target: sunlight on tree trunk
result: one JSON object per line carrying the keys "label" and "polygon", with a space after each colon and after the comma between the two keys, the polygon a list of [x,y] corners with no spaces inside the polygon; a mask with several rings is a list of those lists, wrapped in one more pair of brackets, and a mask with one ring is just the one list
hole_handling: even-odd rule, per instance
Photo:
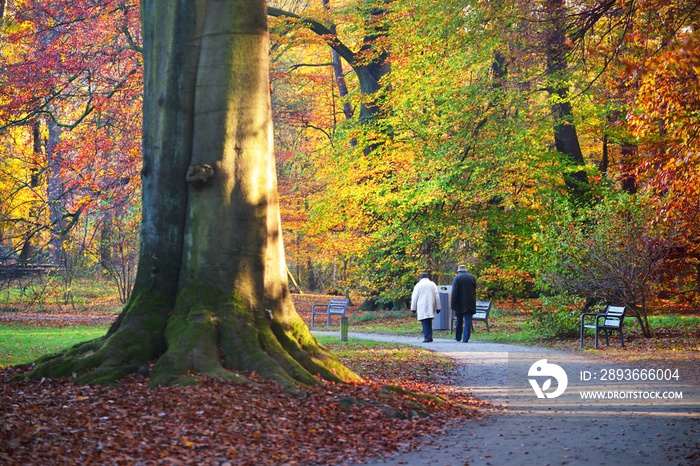
{"label": "sunlight on tree trunk", "polygon": [[269,90],[267,13],[264,0],[165,2],[142,0],[142,18],[144,42],[143,217],[140,263],[132,298],[104,338],[73,348],[64,354],[40,362],[32,376],[80,374],[79,381],[112,382],[124,374],[145,368],[150,361],[160,358],[150,374],[152,385],[181,384],[196,380],[187,375],[193,372],[234,380],[243,379],[236,371],[252,371],[285,384],[316,384],[321,379],[340,381],[358,378],[315,341],[293,307],[287,284],[277,193]]}

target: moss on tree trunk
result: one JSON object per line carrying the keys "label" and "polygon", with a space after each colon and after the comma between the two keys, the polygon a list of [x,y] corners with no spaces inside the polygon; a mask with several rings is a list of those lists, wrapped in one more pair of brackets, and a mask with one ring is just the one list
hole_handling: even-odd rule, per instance
{"label": "moss on tree trunk", "polygon": [[61,353],[44,357],[37,360],[35,369],[27,375],[31,377],[75,377],[77,383],[113,383],[123,376],[145,368],[148,362],[159,356],[165,349],[164,330],[167,322],[168,310],[161,299],[152,293],[142,292],[130,301],[104,337],[79,344]]}
{"label": "moss on tree trunk", "polygon": [[[79,344],[61,353],[44,357],[36,361],[36,367],[26,375],[31,378],[52,377],[74,377],[77,383],[91,383],[108,384],[117,382],[121,377],[137,371],[150,377],[151,386],[196,384],[199,375],[212,376],[232,381],[246,381],[245,372],[253,372],[287,386],[319,384],[322,380],[343,381],[360,379],[314,339],[306,325],[293,309],[273,311],[249,312],[241,300],[205,286],[189,288],[182,293],[172,313],[162,305],[163,301],[143,292],[131,301],[104,337]],[[274,315],[281,316],[291,313],[289,319],[276,319]],[[151,372],[149,368],[152,361],[157,361]]]}
{"label": "moss on tree trunk", "polygon": [[277,191],[270,108],[266,1],[258,0],[168,2],[141,0],[144,47],[144,97],[141,252],[133,297],[105,336],[40,361],[29,377],[76,375],[79,382],[110,383],[135,370],[147,373],[151,363],[157,360],[151,374],[151,385],[189,384],[197,381],[194,373],[234,380],[246,380],[242,373],[252,371],[286,385],[319,383],[322,379],[336,381],[358,379],[314,339],[294,309],[287,286]]}

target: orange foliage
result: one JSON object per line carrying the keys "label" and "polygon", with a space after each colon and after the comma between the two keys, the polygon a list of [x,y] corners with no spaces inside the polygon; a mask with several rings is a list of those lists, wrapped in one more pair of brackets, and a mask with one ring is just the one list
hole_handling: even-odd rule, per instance
{"label": "orange foliage", "polygon": [[637,169],[639,176],[648,180],[648,186],[658,203],[658,219],[675,227],[681,237],[681,246],[689,257],[700,253],[698,241],[700,237],[700,156],[698,149],[700,130],[700,116],[697,111],[700,106],[700,42],[696,33],[694,37],[687,38],[680,44],[667,48],[660,54],[647,62],[637,95],[635,113],[628,120],[633,133],[638,138],[642,159]]}

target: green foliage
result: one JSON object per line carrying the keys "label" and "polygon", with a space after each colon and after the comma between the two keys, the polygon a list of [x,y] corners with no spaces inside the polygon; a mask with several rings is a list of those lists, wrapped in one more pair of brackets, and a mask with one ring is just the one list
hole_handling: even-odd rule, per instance
{"label": "green foliage", "polygon": [[419,271],[429,270],[438,283],[449,283],[458,263],[468,263],[474,272],[491,265],[519,277],[520,283],[509,280],[507,294],[522,293],[528,275],[522,271],[523,257],[529,255],[531,233],[544,216],[541,194],[561,182],[558,163],[541,138],[548,125],[517,109],[526,107],[528,98],[515,88],[501,85],[491,73],[501,36],[483,28],[483,22],[496,16],[509,22],[504,12],[471,8],[466,16],[463,3],[450,1],[393,5],[386,18],[390,33],[392,72],[380,94],[382,111],[371,124],[355,121],[335,126],[333,151],[324,148],[314,153],[315,177],[323,188],[312,193],[306,235],[321,238],[315,252],[317,264],[340,257],[353,259],[345,285],[389,301],[407,296]]}
{"label": "green foliage", "polygon": [[[673,8],[632,7],[621,17],[613,1],[592,9],[566,4],[559,18],[571,41],[558,45],[576,56],[554,74],[547,68],[558,44],[543,43],[554,27],[542,8],[526,2],[422,1],[381,3],[368,15],[367,2],[306,3],[289,6],[299,16],[330,28],[322,35],[298,18],[269,18],[272,31],[271,64],[278,176],[288,264],[303,288],[368,292],[385,301],[406,298],[419,271],[430,270],[438,282],[448,283],[457,263],[468,263],[488,294],[497,297],[530,296],[533,276],[542,290],[557,287],[549,279],[572,262],[549,254],[591,236],[585,222],[598,223],[595,201],[603,198],[608,213],[619,220],[605,193],[629,175],[641,193],[651,187],[656,200],[652,211],[657,220],[684,222],[677,266],[668,275],[682,276],[688,291],[697,292],[697,158],[693,149],[698,126],[697,102],[697,4],[687,1],[674,2]],[[65,158],[66,187],[64,213],[83,219],[137,198],[139,163],[141,77],[137,8],[111,8],[111,1],[99,6],[61,6],[60,15],[71,28],[50,29],[32,10],[10,9],[3,29],[8,39],[2,62],[14,71],[2,92],[1,122],[22,121],[47,96],[51,98],[55,121],[64,123],[56,155]],[[34,150],[30,125],[5,128],[0,169],[0,217],[3,245],[16,255],[28,236],[45,245],[51,229],[46,207],[46,178],[48,147]],[[110,239],[114,263],[104,263],[95,224],[83,226],[91,242],[76,243],[69,260],[87,267],[83,248],[92,248],[92,263],[102,263],[126,299],[133,275],[137,222],[130,218],[115,229]],[[551,111],[554,104],[571,106],[570,121],[577,133],[585,163],[571,166],[554,147]],[[565,190],[564,177],[585,169],[595,200],[578,211],[558,204]],[[68,123],[91,97],[76,72],[92,75],[90,89],[106,97],[69,131]],[[383,63],[382,79],[368,90],[357,67]],[[330,40],[348,47],[336,71],[330,67]],[[358,118],[361,105],[378,104],[371,120]],[[574,262],[588,260],[582,248],[566,251]],[[39,119],[42,140],[48,140],[48,120]],[[42,171],[41,186],[31,187],[33,171]],[[50,31],[62,40],[49,40],[33,31]],[[567,237],[569,216],[578,231]],[[112,26],[123,13],[125,29]],[[551,93],[551,88],[570,88],[570,93]],[[82,50],[93,50],[86,65]],[[46,298],[37,288],[36,301]]]}
{"label": "green foliage", "polygon": [[580,327],[580,317],[583,306],[583,300],[563,295],[558,295],[551,297],[543,297],[541,300],[541,307],[532,306],[531,313],[527,322],[527,327],[534,332],[542,339],[565,338],[573,338],[579,335]]}
{"label": "green foliage", "polygon": [[700,329],[700,316],[686,316],[674,314],[666,315],[649,316],[649,323],[652,329],[656,330],[663,329],[671,329],[691,331]]}
{"label": "green foliage", "polygon": [[674,230],[668,226],[654,222],[654,213],[648,209],[643,196],[639,195],[633,196],[626,193],[609,191],[599,204],[589,209],[573,209],[565,205],[559,209],[557,221],[548,230],[544,230],[538,237],[541,256],[539,260],[539,282],[542,288],[556,294],[565,294],[599,300],[606,303],[624,305],[639,313],[645,335],[651,336],[646,319],[649,301],[658,288],[664,263],[674,243]]}
{"label": "green foliage", "polygon": [[[621,104],[614,98],[619,74],[611,64],[606,49],[621,41],[626,30],[613,27],[606,37],[582,50],[589,57],[554,75],[546,70],[550,51],[538,40],[552,32],[549,21],[532,21],[534,12],[516,3],[424,2],[393,3],[382,19],[387,28],[381,50],[390,50],[391,74],[384,76],[380,93],[371,95],[382,107],[371,125],[355,119],[334,126],[332,151],[319,146],[314,154],[316,180],[325,188],[314,192],[309,223],[319,242],[311,254],[319,262],[342,257],[350,266],[343,282],[345,287],[372,293],[386,300],[404,297],[419,270],[429,270],[439,278],[448,279],[457,263],[468,263],[492,296],[529,296],[533,290],[532,277],[542,271],[539,236],[556,235],[559,196],[566,193],[565,178],[574,172],[587,173],[586,199],[604,198],[618,174],[608,159],[626,139],[627,130],[617,122]],[[573,107],[572,122],[578,131],[584,162],[573,166],[552,145],[553,126],[550,113],[554,104]],[[347,31],[362,32],[362,25],[329,11],[332,21],[342,22]],[[607,6],[591,23],[609,24]],[[348,99],[355,104],[369,96],[351,92]],[[553,94],[549,87],[577,89],[571,93]],[[557,19],[566,24],[566,15]],[[608,68],[615,73],[610,80]]]}

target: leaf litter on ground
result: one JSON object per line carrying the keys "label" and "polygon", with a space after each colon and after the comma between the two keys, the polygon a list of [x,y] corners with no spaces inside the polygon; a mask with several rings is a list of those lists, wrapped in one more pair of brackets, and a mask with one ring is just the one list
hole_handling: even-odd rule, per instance
{"label": "leaf litter on ground", "polygon": [[232,383],[205,377],[196,386],[148,388],[147,379],[135,373],[114,386],[77,385],[68,379],[9,380],[27,369],[19,367],[0,370],[0,464],[16,465],[51,464],[123,464],[310,465],[362,463],[366,458],[383,456],[416,448],[426,437],[436,436],[452,425],[481,417],[483,403],[470,397],[464,390],[452,386],[453,368],[439,357],[427,356],[420,350],[388,346],[381,349],[374,348],[356,361],[342,360],[366,379],[363,383],[332,383],[290,392],[275,382],[264,380],[254,374],[246,374],[255,384]]}

